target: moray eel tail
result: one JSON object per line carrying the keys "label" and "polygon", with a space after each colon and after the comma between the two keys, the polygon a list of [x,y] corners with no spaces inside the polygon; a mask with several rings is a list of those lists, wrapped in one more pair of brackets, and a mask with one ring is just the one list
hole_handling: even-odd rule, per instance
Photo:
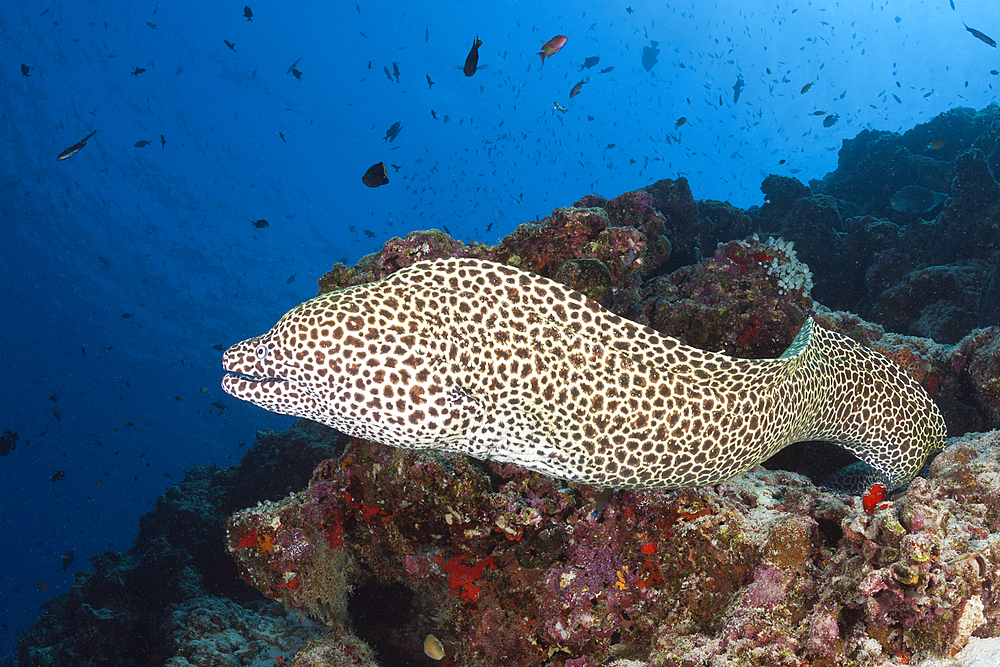
{"label": "moray eel tail", "polygon": [[922,386],[896,364],[877,352],[859,345],[848,336],[814,326],[810,348],[809,373],[814,378],[823,378],[809,389],[817,393],[816,413],[806,439],[832,441],[853,453],[868,466],[851,465],[824,481],[824,485],[860,493],[876,482],[884,483],[889,491],[906,485],[924,466],[927,461],[943,449],[946,437],[946,427],[942,414]]}

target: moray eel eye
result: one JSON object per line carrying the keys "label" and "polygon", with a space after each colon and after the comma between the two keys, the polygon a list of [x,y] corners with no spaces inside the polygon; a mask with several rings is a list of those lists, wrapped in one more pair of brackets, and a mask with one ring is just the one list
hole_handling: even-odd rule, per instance
{"label": "moray eel eye", "polygon": [[258,361],[263,360],[268,356],[269,352],[268,346],[264,344],[261,344],[256,347],[255,352]]}

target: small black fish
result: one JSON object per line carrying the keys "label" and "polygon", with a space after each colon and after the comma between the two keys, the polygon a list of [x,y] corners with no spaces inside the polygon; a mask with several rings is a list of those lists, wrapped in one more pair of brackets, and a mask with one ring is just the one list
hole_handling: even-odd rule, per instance
{"label": "small black fish", "polygon": [[29,75],[30,66],[27,65],[22,63],[21,66],[21,70],[22,74],[24,77],[28,77]]}
{"label": "small black fish", "polygon": [[228,48],[229,47],[234,53],[235,51],[235,44],[230,42],[229,41],[224,39],[224,42]]}
{"label": "small black fish", "polygon": [[74,549],[70,549],[65,551],[62,555],[62,565],[61,569],[65,572],[71,567],[75,560],[74,555]]}
{"label": "small black fish", "polygon": [[64,478],[66,471],[64,470],[59,470],[52,476],[51,481],[52,484],[62,480]]}
{"label": "small black fish", "polygon": [[375,188],[389,183],[387,176],[384,162],[379,162],[371,166],[365,173],[362,178],[362,182],[368,187]]}
{"label": "small black fish", "polygon": [[363,233],[369,238],[374,238],[375,234],[373,231],[369,230],[365,229],[367,230],[363,230]]}
{"label": "small black fish", "polygon": [[392,81],[392,74],[389,70],[387,66],[383,66],[383,68],[384,72],[389,80]]}
{"label": "small black fish", "polygon": [[398,68],[398,63],[394,62],[393,63],[393,74],[397,83],[399,83],[400,72]]}
{"label": "small black fish", "polygon": [[599,62],[600,58],[599,56],[595,56],[591,57],[587,57],[584,62],[583,66],[581,67],[581,71],[586,68],[587,69],[594,67]]}
{"label": "small black fish", "polygon": [[212,348],[218,351],[222,351],[225,349],[223,345],[219,344],[216,344],[212,346]]}
{"label": "small black fish", "polygon": [[279,131],[279,135],[282,141],[285,142],[287,142],[283,133]]}
{"label": "small black fish", "polygon": [[164,135],[162,134],[160,135],[161,143],[161,149],[166,146],[165,145],[166,141]]}
{"label": "small black fish", "polygon": [[824,127],[830,127],[838,121],[839,116],[835,114],[830,114],[824,119],[823,123]]}
{"label": "small black fish", "polygon": [[58,396],[54,394],[48,397],[50,401],[51,401],[54,403],[58,402]]}
{"label": "small black fish", "polygon": [[133,147],[140,148],[147,146],[151,143],[147,140],[140,140],[135,143]]}
{"label": "small black fish", "polygon": [[131,74],[133,76],[138,76],[138,75],[147,71],[145,68],[137,67],[136,68]]}
{"label": "small black fish", "polygon": [[463,69],[465,76],[470,77],[474,75],[477,70],[479,55],[478,49],[482,45],[482,41],[477,36],[474,41],[473,45],[466,59]]}
{"label": "small black fish", "polygon": [[632,14],[633,12],[633,10],[631,6],[627,6],[626,10],[628,14]]}
{"label": "small black fish", "polygon": [[300,62],[301,58],[300,58],[295,61],[289,67],[286,71],[286,73],[291,73],[293,69],[297,66],[298,62]]}
{"label": "small black fish", "polygon": [[84,139],[61,152],[57,157],[57,161],[65,160],[74,155],[78,152],[86,145],[88,140],[92,137],[96,130],[94,130],[87,135]]}
{"label": "small black fish", "polygon": [[297,274],[291,274],[286,280],[286,284],[289,284],[295,280],[297,276]]}
{"label": "small black fish", "polygon": [[222,411],[228,409],[228,406],[220,402],[214,402],[213,401],[212,406],[220,410],[220,415]]}
{"label": "small black fish", "polygon": [[641,62],[646,71],[650,72],[654,66],[658,63],[658,55],[660,51],[658,48],[659,41],[651,40],[650,45],[643,48],[643,53]]}
{"label": "small black fish", "polygon": [[302,75],[301,71],[295,68],[292,68],[291,72],[292,74],[297,80],[301,80]]}
{"label": "small black fish", "polygon": [[397,121],[386,131],[386,134],[383,140],[389,142],[393,142],[399,133],[402,128],[401,122]]}
{"label": "small black fish", "polygon": [[133,317],[132,313],[128,312],[124,312],[126,313],[122,313],[121,317],[124,319],[129,319]]}
{"label": "small black fish", "polygon": [[612,71],[615,68],[612,66],[610,67],[604,68],[599,72],[602,74],[608,73]]}
{"label": "small black fish", "polygon": [[737,103],[742,89],[745,85],[744,79],[741,74],[738,74],[737,80],[733,87],[734,93],[734,104]]}
{"label": "small black fish", "polygon": [[146,21],[147,26],[154,30],[157,30],[157,28],[156,24],[152,23],[153,22]]}
{"label": "small black fish", "polygon": [[426,75],[426,79],[429,87],[429,89],[436,83],[432,81],[429,75]]}
{"label": "small black fish", "polygon": [[401,165],[391,164],[389,165],[394,168],[397,173],[401,168]]}
{"label": "small black fish", "polygon": [[16,448],[15,442],[19,440],[18,432],[13,432],[6,428],[0,439],[0,456],[5,456]]}
{"label": "small black fish", "polygon": [[253,13],[250,7],[245,5],[244,10],[244,16],[247,20],[248,22],[252,22]]}
{"label": "small black fish", "polygon": [[267,228],[269,225],[268,221],[264,219],[259,219],[257,220],[251,220],[252,225],[256,229],[260,229]]}
{"label": "small black fish", "polygon": [[978,30],[969,27],[963,22],[966,30],[972,34],[977,38],[993,48],[996,48],[997,44],[994,40],[985,34]]}

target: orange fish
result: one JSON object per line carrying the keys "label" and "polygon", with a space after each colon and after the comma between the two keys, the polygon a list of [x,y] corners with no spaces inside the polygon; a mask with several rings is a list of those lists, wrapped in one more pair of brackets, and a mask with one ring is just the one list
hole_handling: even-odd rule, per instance
{"label": "orange fish", "polygon": [[537,53],[541,58],[543,67],[546,58],[550,57],[561,50],[568,40],[568,37],[564,35],[557,35],[542,45],[542,51]]}

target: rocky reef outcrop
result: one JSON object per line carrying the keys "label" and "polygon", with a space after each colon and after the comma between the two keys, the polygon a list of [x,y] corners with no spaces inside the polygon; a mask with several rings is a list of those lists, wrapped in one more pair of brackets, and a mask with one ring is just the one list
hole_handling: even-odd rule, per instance
{"label": "rocky reef outcrop", "polygon": [[[780,355],[807,315],[894,360],[928,391],[945,415],[952,440],[923,477],[883,501],[869,503],[815,486],[828,457],[812,442],[725,484],[694,490],[618,493],[597,513],[599,489],[564,483],[514,467],[383,447],[301,421],[282,434],[261,434],[238,468],[196,467],[142,519],[136,544],[127,552],[98,554],[67,595],[57,596],[18,644],[18,665],[216,664],[363,665],[431,664],[577,667],[657,665],[894,665],[955,654],[973,638],[1000,636],[1000,432],[1000,403],[1000,291],[997,270],[1000,189],[993,175],[1000,166],[1000,111],[995,105],[979,112],[957,108],[903,134],[867,131],[844,143],[837,171],[810,183],[774,174],[762,181],[763,205],[744,211],[723,202],[695,200],[685,178],[667,179],[609,198],[593,194],[520,227],[497,244],[463,243],[438,230],[412,231],[350,267],[338,263],[320,280],[320,292],[372,281],[425,258],[476,257],[510,264],[570,285],[619,314],[697,347],[748,358]],[[919,212],[891,203],[909,185],[948,195]],[[424,654],[429,633],[442,642],[444,657]]]}

